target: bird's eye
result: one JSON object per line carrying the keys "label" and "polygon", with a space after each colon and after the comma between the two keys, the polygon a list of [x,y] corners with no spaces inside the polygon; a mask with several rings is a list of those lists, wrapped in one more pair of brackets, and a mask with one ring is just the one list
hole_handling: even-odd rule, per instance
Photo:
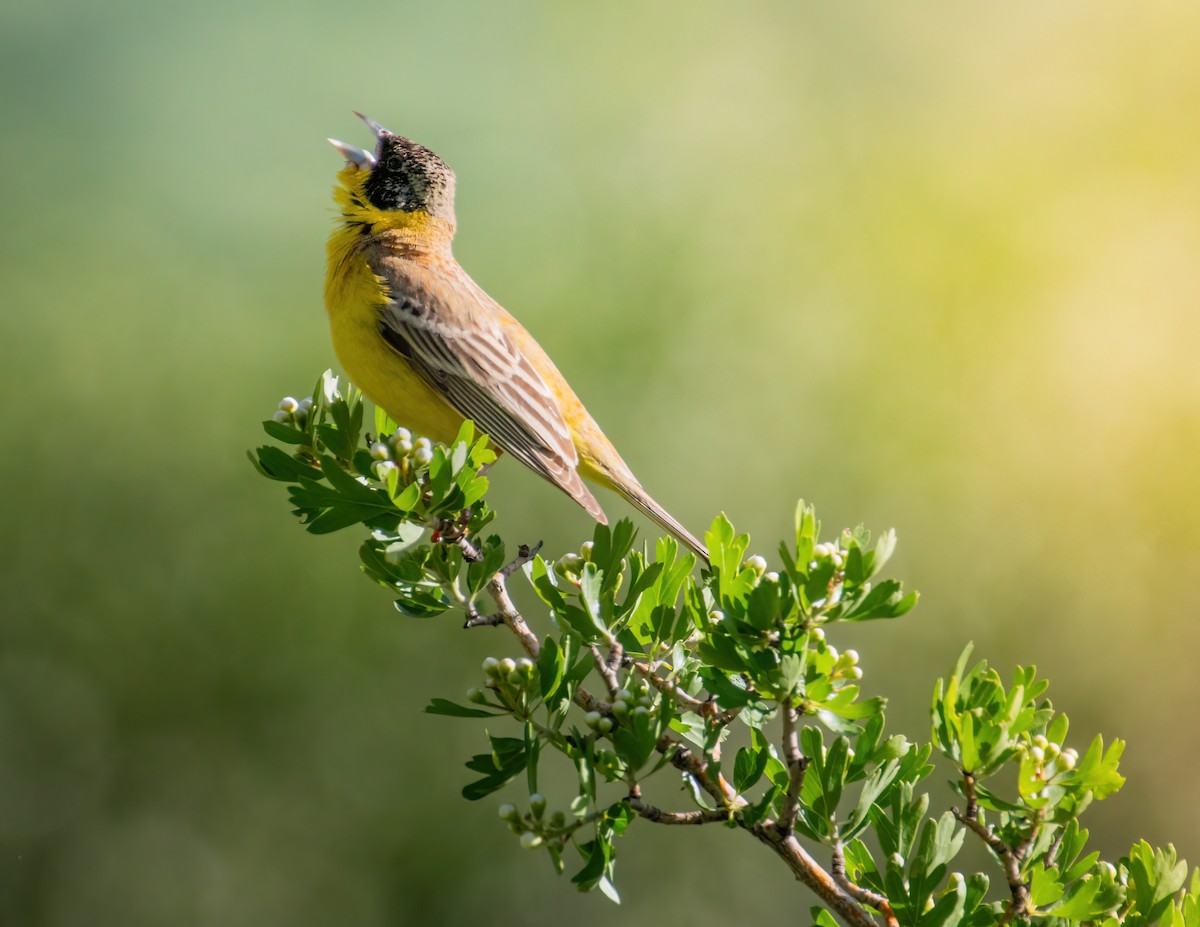
{"label": "bird's eye", "polygon": [[403,159],[398,156],[391,156],[386,160],[385,165],[386,169],[390,171],[397,172],[401,171],[404,165]]}

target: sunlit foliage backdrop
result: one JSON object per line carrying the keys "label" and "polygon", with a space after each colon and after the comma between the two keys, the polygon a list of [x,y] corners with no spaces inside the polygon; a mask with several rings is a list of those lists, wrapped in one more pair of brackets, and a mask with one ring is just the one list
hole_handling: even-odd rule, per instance
{"label": "sunlit foliage backdrop", "polygon": [[[301,394],[332,360],[320,297],[335,155],[323,138],[369,141],[352,107],[437,149],[459,172],[459,258],[545,345],[654,495],[698,531],[721,509],[770,549],[788,530],[796,496],[814,501],[830,524],[895,525],[902,543],[893,571],[925,597],[911,618],[848,639],[892,701],[891,728],[923,733],[931,686],[970,638],[993,664],[1036,663],[1079,729],[1127,738],[1127,789],[1090,818],[1101,846],[1115,856],[1140,836],[1200,858],[1200,807],[1194,801],[1200,637],[1200,269],[1200,7],[1167,1],[1103,7],[1083,2],[911,7],[812,4],[310,3],[68,3],[11,4],[0,13],[3,425],[0,585],[0,922],[18,924],[206,925],[464,923],[487,915],[506,923],[607,923],[614,913],[602,899],[579,896],[513,847],[493,808],[459,800],[475,735],[419,713],[429,695],[460,695],[503,638],[400,617],[357,573],[352,539],[306,537],[243,456],[283,393]],[[621,860],[625,902],[665,923],[726,924],[730,913],[809,904],[786,874],[714,834],[649,833]],[[592,531],[584,513],[509,461],[494,471],[498,527],[512,544],[542,538],[560,552]]]}

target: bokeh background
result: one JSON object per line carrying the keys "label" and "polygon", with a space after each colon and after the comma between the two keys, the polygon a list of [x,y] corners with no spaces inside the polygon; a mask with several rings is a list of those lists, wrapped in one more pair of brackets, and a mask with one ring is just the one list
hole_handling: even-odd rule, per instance
{"label": "bokeh background", "polygon": [[[459,172],[459,258],[547,347],[652,492],[696,529],[722,509],[769,554],[789,528],[796,497],[815,501],[827,528],[896,526],[902,543],[892,570],[925,597],[911,617],[841,638],[861,651],[870,689],[892,696],[891,728],[923,737],[930,688],[968,640],[996,666],[1037,663],[1082,748],[1096,731],[1127,738],[1127,790],[1089,814],[1097,846],[1116,856],[1141,836],[1200,857],[1200,808],[1195,801],[1200,625],[1200,270],[1200,6],[1176,2],[891,6],[851,4],[247,3],[51,2],[0,8],[0,94],[3,452],[0,457],[0,923],[16,925],[323,925],[608,923],[617,914],[601,896],[578,896],[536,855],[519,852],[489,803],[457,797],[482,729],[421,714],[430,695],[457,696],[477,681],[480,658],[513,651],[503,636],[402,619],[356,569],[355,536],[309,537],[290,518],[282,491],[255,476],[244,455],[282,394],[302,395],[332,359],[320,297],[335,155],[324,136],[368,143],[353,107],[435,148]],[[618,868],[628,911],[662,924],[705,925],[811,903],[775,860],[742,835],[635,827]],[[505,464],[493,482],[503,535],[564,550],[591,531],[585,515],[533,477]]]}

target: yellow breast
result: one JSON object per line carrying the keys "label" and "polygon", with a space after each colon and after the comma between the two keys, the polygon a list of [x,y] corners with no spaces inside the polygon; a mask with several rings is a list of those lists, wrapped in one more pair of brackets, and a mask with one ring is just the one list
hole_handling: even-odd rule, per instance
{"label": "yellow breast", "polygon": [[455,439],[463,418],[434,391],[383,338],[379,329],[379,315],[387,300],[380,278],[373,273],[360,246],[361,235],[354,227],[338,226],[329,241],[325,302],[330,321],[332,342],[339,361],[351,381],[397,422],[437,442],[448,443]]}

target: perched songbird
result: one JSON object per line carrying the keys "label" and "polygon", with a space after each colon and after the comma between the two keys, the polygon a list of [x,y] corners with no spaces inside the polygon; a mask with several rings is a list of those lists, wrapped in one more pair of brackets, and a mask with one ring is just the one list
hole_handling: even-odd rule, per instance
{"label": "perched songbird", "polygon": [[464,419],[472,420],[500,451],[506,452],[564,491],[603,524],[608,519],[580,477],[614,490],[707,560],[704,546],[647,494],[535,338],[468,276],[453,256],[455,174],[434,152],[360,115],[378,138],[374,153],[329,139],[347,161],[334,192],[340,213],[329,241],[325,297],[336,354],[351,380],[396,421],[441,443],[453,442]]}

